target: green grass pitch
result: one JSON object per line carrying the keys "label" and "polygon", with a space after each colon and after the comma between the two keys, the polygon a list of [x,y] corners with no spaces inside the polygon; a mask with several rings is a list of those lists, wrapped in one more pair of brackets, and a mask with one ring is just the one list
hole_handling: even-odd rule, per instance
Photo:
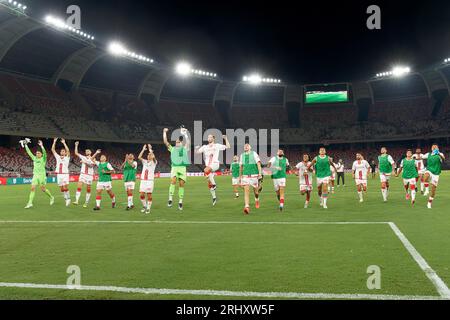
{"label": "green grass pitch", "polygon": [[[243,297],[190,294],[190,290],[209,290],[243,292],[259,292],[390,295],[403,296],[439,296],[435,287],[407,250],[388,224],[314,224],[320,222],[394,222],[430,266],[446,284],[450,284],[450,211],[448,207],[450,200],[450,174],[446,172],[442,175],[433,210],[426,209],[426,198],[420,195],[414,208],[405,198],[401,178],[392,178],[389,203],[382,203],[378,177],[370,181],[365,203],[359,204],[353,181],[347,175],[347,187],[337,188],[329,200],[329,210],[321,210],[316,192],[313,193],[311,209],[303,209],[304,198],[299,195],[297,179],[293,176],[288,179],[286,206],[284,213],[279,213],[271,179],[265,179],[260,210],[252,209],[250,216],[242,215],[243,197],[234,200],[230,177],[217,177],[219,202],[213,209],[204,178],[189,178],[186,186],[185,209],[182,214],[175,208],[167,208],[168,179],[156,180],[152,215],[141,215],[139,197],[135,194],[136,210],[125,212],[126,198],[122,182],[113,183],[119,206],[115,209],[110,208],[110,200],[104,195],[102,211],[95,213],[92,208],[96,197],[91,198],[91,207],[87,209],[75,206],[65,207],[56,185],[49,185],[50,190],[58,197],[54,206],[50,207],[44,194],[37,192],[34,209],[23,209],[27,201],[29,186],[0,186],[0,299],[192,299],[239,298]],[[109,286],[129,288],[148,288],[188,290],[180,294],[153,294],[106,291],[5,287],[5,283],[65,285],[69,275],[66,271],[71,264],[81,268],[81,285],[86,286]],[[367,268],[372,265],[380,266],[381,274],[381,290],[367,289]],[[73,198],[76,185],[71,185],[71,194]],[[277,222],[272,224],[259,222]]]}

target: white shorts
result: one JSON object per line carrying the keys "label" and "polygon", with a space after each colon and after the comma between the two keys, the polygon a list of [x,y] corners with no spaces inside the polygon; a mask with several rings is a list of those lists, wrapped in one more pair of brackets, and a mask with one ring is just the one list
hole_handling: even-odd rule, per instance
{"label": "white shorts", "polygon": [[429,174],[431,182],[431,184],[437,187],[439,182],[439,177],[441,176],[437,175],[436,175],[430,172],[431,171],[426,171],[425,173]]}
{"label": "white shorts", "polygon": [[140,184],[140,188],[139,192],[142,193],[153,193],[154,185],[154,180],[141,180]]}
{"label": "white shorts", "polygon": [[209,166],[206,167],[210,167],[212,170],[212,172],[214,172],[218,171],[220,167],[220,163],[214,163]]}
{"label": "white shorts", "polygon": [[98,182],[97,185],[96,190],[111,190],[112,188],[112,183],[110,182]]}
{"label": "white shorts", "polygon": [[125,190],[130,190],[128,189],[134,190],[135,188],[135,182],[133,181],[129,181],[131,182],[125,182],[124,184]]}
{"label": "white shorts", "polygon": [[79,178],[79,182],[80,182],[87,185],[92,185],[93,180],[93,176],[91,175],[84,174],[80,174]]}
{"label": "white shorts", "polygon": [[301,184],[300,187],[300,191],[302,192],[311,191],[313,190],[313,186],[311,185]]}
{"label": "white shorts", "polygon": [[409,184],[410,185],[416,185],[416,178],[411,178],[413,179],[403,179],[403,183],[405,186]]}
{"label": "white shorts", "polygon": [[69,185],[70,179],[69,174],[57,174],[57,183],[59,187],[60,187],[64,186]]}
{"label": "white shorts", "polygon": [[380,180],[382,183],[386,182],[390,182],[389,181],[391,177],[391,174],[381,173],[380,174]]}
{"label": "white shorts", "polygon": [[328,184],[330,180],[330,179],[329,175],[328,177],[321,178],[317,178],[317,184],[318,186],[324,184]]}
{"label": "white shorts", "polygon": [[232,185],[235,186],[240,185],[240,179],[238,178],[232,178]]}
{"label": "white shorts", "polygon": [[279,179],[273,179],[273,182],[275,191],[277,191],[281,188],[285,188],[286,186],[286,178],[281,178]]}
{"label": "white shorts", "polygon": [[258,188],[259,186],[259,184],[258,177],[244,177],[246,176],[242,177],[241,185],[244,186],[250,186],[254,188]]}
{"label": "white shorts", "polygon": [[427,171],[425,167],[424,169],[422,169],[418,171],[419,175],[424,175]]}
{"label": "white shorts", "polygon": [[367,180],[361,179],[355,179],[355,182],[357,186],[360,185],[368,186],[367,185]]}

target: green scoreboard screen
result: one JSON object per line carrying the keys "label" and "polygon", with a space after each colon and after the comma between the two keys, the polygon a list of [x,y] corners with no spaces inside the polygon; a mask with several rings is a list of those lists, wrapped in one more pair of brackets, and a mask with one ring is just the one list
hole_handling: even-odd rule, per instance
{"label": "green scoreboard screen", "polygon": [[317,85],[305,86],[305,104],[319,104],[342,103],[349,102],[349,92],[347,84],[333,84],[329,85]]}

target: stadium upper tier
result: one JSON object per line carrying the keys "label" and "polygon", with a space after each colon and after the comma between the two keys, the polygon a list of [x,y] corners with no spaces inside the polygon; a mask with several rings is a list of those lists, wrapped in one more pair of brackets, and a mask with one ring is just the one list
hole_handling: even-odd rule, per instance
{"label": "stadium upper tier", "polygon": [[94,41],[85,41],[69,32],[55,29],[42,22],[0,6],[0,130],[2,134],[50,137],[56,135],[82,139],[113,141],[160,141],[162,126],[177,127],[182,124],[190,128],[195,120],[201,120],[204,128],[279,128],[283,143],[319,143],[323,141],[339,141],[344,142],[425,137],[448,137],[449,103],[450,63],[440,64],[421,71],[415,71],[401,78],[391,77],[378,77],[363,81],[350,81],[344,85],[348,102],[329,104],[307,104],[305,94],[307,86],[298,84],[266,83],[256,86],[243,82],[197,76],[179,77],[173,69],[156,63],[140,63],[135,59],[110,55],[104,46]]}

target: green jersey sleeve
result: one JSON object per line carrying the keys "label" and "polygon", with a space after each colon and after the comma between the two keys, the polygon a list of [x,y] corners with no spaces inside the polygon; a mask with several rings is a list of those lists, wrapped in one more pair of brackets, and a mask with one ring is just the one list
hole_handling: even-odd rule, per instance
{"label": "green jersey sleeve", "polygon": [[45,148],[43,147],[41,147],[43,155],[44,162],[48,161],[47,160],[47,153]]}
{"label": "green jersey sleeve", "polygon": [[33,154],[29,148],[28,145],[25,145],[25,149],[30,158],[34,161],[36,157]]}

